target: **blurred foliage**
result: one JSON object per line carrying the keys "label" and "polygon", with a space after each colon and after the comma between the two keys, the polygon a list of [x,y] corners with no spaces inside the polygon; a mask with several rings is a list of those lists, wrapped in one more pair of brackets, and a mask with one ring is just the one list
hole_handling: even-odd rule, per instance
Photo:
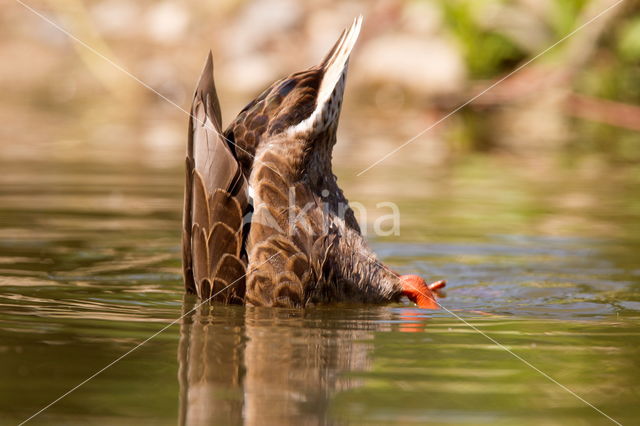
{"label": "blurred foliage", "polygon": [[638,104],[640,97],[640,18],[636,16],[625,22],[623,22],[615,37],[615,44],[617,55],[612,55],[609,65],[608,73],[611,86],[610,91],[601,94],[606,97],[618,98],[627,102]]}
{"label": "blurred foliage", "polygon": [[626,61],[638,63],[640,60],[640,17],[635,17],[623,25],[619,33],[619,40],[618,51],[621,57]]}
{"label": "blurred foliage", "polygon": [[[482,18],[493,10],[524,2],[505,0],[438,0],[438,4],[444,13],[447,30],[453,35],[464,56],[471,78],[490,78],[511,72],[513,68],[536,52],[527,52],[504,27],[487,25]],[[595,40],[599,44],[595,62],[582,70],[578,86],[589,94],[634,103],[640,101],[640,18],[638,14],[640,7],[633,5],[627,7],[626,13],[621,14],[606,31],[602,40]],[[540,3],[547,3],[544,16],[538,16],[541,31],[546,31],[546,44],[540,47],[540,51],[572,32],[580,25],[579,18],[589,4],[590,0],[564,0]],[[549,51],[549,56],[558,53]]]}
{"label": "blurred foliage", "polygon": [[483,28],[478,21],[478,16],[486,6],[488,2],[484,0],[457,0],[451,1],[441,0],[440,5],[444,12],[448,28],[456,38],[464,55],[471,76],[475,78],[485,78],[495,75],[497,71],[511,67],[525,57],[525,53],[516,46],[508,37],[495,30]]}
{"label": "blurred foliage", "polygon": [[[535,2],[512,0],[441,0],[436,3],[443,13],[446,30],[454,39],[463,56],[470,79],[498,79],[574,31],[613,2],[584,0],[541,1],[534,7]],[[601,17],[611,20],[594,35],[586,33],[594,31],[592,23],[584,27],[528,66],[529,70],[541,64],[552,64],[557,69],[566,69],[572,77],[565,86],[557,87],[555,93],[545,89],[545,95],[554,96],[562,92],[583,94],[598,99],[614,101],[622,105],[639,105],[640,96],[640,5],[633,1],[615,7]],[[600,121],[596,120],[572,119],[571,130],[565,143],[573,152],[599,152],[611,161],[640,161],[640,138],[639,133],[623,126],[613,126],[605,120]],[[482,110],[463,113],[463,130],[448,133],[463,140],[462,145],[473,151],[489,151],[501,145],[496,133],[496,115],[493,111]],[[521,32],[528,32],[531,44],[523,43],[523,34],[513,30],[522,22],[513,20],[524,19],[530,25]],[[609,114],[608,106],[602,104],[602,116]],[[575,58],[575,51],[581,49],[583,57]],[[635,110],[636,117],[640,120],[640,110]],[[549,118],[557,112],[550,108]],[[528,105],[519,103],[520,108],[526,109]],[[532,123],[532,132],[535,132],[536,123]],[[581,36],[585,41],[579,46]],[[531,40],[539,40],[538,46]]]}
{"label": "blurred foliage", "polygon": [[[482,17],[489,11],[519,3],[514,1],[504,0],[439,0],[438,3],[444,13],[448,29],[457,39],[464,54],[471,76],[475,78],[487,78],[502,72],[509,71],[521,61],[527,58],[528,52],[518,46],[517,40],[513,40],[508,32],[499,27],[490,27],[482,22]],[[545,30],[549,30],[549,40],[560,39],[575,29],[578,16],[589,2],[588,0],[564,0],[549,2],[547,15],[541,25]]]}
{"label": "blurred foliage", "polygon": [[[91,51],[17,4],[0,17],[0,90],[0,119],[9,124],[3,131],[7,142],[19,134],[22,144],[0,143],[0,155],[34,158],[47,153],[68,157],[108,152],[111,157],[127,151],[157,164],[171,165],[183,150],[185,119],[193,87],[206,51],[212,48],[216,62],[216,82],[221,93],[225,123],[267,84],[317,61],[351,17],[361,12],[367,17],[362,38],[354,52],[345,109],[352,115],[340,123],[346,135],[335,161],[372,163],[387,151],[426,129],[434,122],[527,62],[525,68],[446,120],[400,154],[432,165],[445,164],[470,152],[528,154],[533,150],[548,154],[579,152],[598,153],[614,161],[640,161],[640,133],[629,122],[640,118],[640,0],[627,0],[588,25],[584,23],[614,4],[616,0],[368,0],[301,2],[294,0],[227,0],[218,2],[178,1],[69,0],[35,3],[34,7],[146,84],[146,88]],[[587,96],[593,102],[588,112],[571,110],[573,95]],[[616,108],[631,107],[625,120],[616,120]],[[158,97],[149,87],[167,98]],[[363,122],[375,123],[369,129]]]}
{"label": "blurred foliage", "polygon": [[602,47],[593,62],[582,70],[577,86],[578,90],[600,97],[636,104],[640,99],[640,18],[633,18],[626,20],[617,25],[618,29],[604,38]]}
{"label": "blurred foliage", "polygon": [[578,15],[582,12],[584,8],[589,2],[588,0],[563,0],[559,1],[554,1],[550,3],[549,25],[553,28],[555,35],[559,38],[569,33],[575,28]]}

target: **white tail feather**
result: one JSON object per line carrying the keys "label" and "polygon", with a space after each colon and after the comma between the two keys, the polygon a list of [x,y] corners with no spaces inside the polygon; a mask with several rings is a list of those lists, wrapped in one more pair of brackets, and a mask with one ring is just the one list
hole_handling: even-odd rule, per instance
{"label": "white tail feather", "polygon": [[354,47],[360,32],[363,20],[362,15],[359,15],[348,30],[342,34],[329,56],[325,58],[322,64],[324,71],[324,75],[319,90],[316,107],[310,116],[296,125],[290,127],[288,131],[291,134],[308,131],[312,129],[323,130],[329,125],[336,120],[340,112],[341,103],[344,91],[344,87],[350,54]]}

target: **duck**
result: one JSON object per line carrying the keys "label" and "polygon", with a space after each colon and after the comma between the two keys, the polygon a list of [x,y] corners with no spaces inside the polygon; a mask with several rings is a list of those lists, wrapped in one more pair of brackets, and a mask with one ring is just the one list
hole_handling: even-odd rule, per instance
{"label": "duck", "polygon": [[406,297],[420,308],[438,309],[437,297],[445,284],[444,280],[429,284],[419,275],[400,275],[379,261],[367,242],[332,169],[332,155],[344,93],[349,59],[361,29],[363,18],[358,16],[349,28],[345,29],[320,64],[276,81],[242,109],[235,119],[223,131],[220,105],[214,82],[212,53],[208,55],[192,101],[188,132],[182,235],[183,276],[186,291],[208,301],[249,306],[300,308],[333,303],[391,303]]}

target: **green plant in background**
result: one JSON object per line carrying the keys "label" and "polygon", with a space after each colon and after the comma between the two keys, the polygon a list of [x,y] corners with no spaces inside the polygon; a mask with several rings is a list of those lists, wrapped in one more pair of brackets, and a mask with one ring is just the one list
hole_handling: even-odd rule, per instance
{"label": "green plant in background", "polygon": [[[628,5],[626,10],[617,17],[610,29],[599,42],[596,53],[591,61],[579,73],[574,84],[576,92],[611,101],[615,101],[621,105],[638,106],[640,102],[640,19],[637,13],[640,9],[636,3]],[[636,163],[640,158],[640,135],[636,132],[606,125],[596,122],[580,120],[577,127],[579,138],[572,144],[581,153],[602,153],[607,160],[615,163],[624,162]]]}
{"label": "green plant in background", "polygon": [[[531,69],[548,63],[548,70],[563,70],[571,79],[557,87],[557,94],[577,94],[589,96],[599,110],[591,113],[604,117],[602,122],[593,116],[574,120],[573,133],[576,142],[570,145],[582,152],[599,153],[612,160],[627,161],[640,158],[640,137],[638,133],[627,128],[603,124],[612,113],[612,109],[640,104],[640,22],[638,2],[629,1],[608,12],[604,19],[609,20],[604,27],[586,26],[532,64]],[[553,0],[534,2],[511,0],[438,0],[437,4],[444,18],[445,31],[454,39],[464,59],[470,80],[499,78],[569,34],[605,8],[612,6],[613,2],[594,0]],[[471,141],[463,145],[482,152],[499,145],[491,126],[487,130],[483,125],[492,114],[486,111],[467,111],[463,126],[468,129],[457,137]],[[560,108],[568,113],[566,120],[570,120],[571,111]],[[613,100],[617,105],[606,104]]]}
{"label": "green plant in background", "polygon": [[576,82],[576,91],[607,99],[637,105],[640,98],[640,18],[634,17],[632,13],[630,18],[621,17],[613,29],[601,40],[599,49],[594,58],[581,72]]}
{"label": "green plant in background", "polygon": [[[500,23],[493,22],[495,13],[499,10],[511,9],[522,15],[533,16],[535,21],[539,21],[537,31],[543,35],[544,45],[539,46],[539,51],[574,30],[579,16],[589,4],[589,0],[574,0],[552,1],[541,7],[533,7],[522,2],[510,0],[439,0],[438,4],[443,12],[447,29],[455,38],[464,55],[471,78],[486,78],[510,71],[519,62],[536,53],[523,48],[522,44],[509,30],[514,24],[507,19]],[[562,53],[560,48],[548,54],[554,56]]]}
{"label": "green plant in background", "polygon": [[640,60],[640,17],[636,17],[631,19],[622,26],[619,35],[618,52],[621,58],[627,61],[638,63]]}
{"label": "green plant in background", "polygon": [[554,34],[555,38],[559,38],[563,37],[575,29],[577,17],[583,11],[585,7],[590,1],[588,0],[555,0],[550,3],[550,6],[548,16],[548,23]]}
{"label": "green plant in background", "polygon": [[[446,28],[456,41],[464,56],[470,77],[474,79],[495,77],[510,71],[518,64],[570,33],[580,24],[579,20],[590,5],[595,4],[592,0],[573,0],[549,1],[546,6],[533,8],[520,1],[499,0],[439,0],[438,4],[443,12]],[[640,77],[638,64],[640,60],[640,19],[633,13],[637,7],[627,7],[627,13],[620,13],[611,27],[614,31],[608,30],[602,40],[595,40],[598,44],[594,62],[584,70],[585,75],[579,78],[585,83],[580,88],[590,93],[607,98],[636,103],[640,92]],[[539,31],[544,34],[545,43],[534,51],[526,51],[507,28],[512,23],[487,25],[492,20],[491,13],[509,7],[519,10],[521,14],[535,15],[535,20],[539,21]],[[568,43],[564,43],[544,56],[550,56],[562,63],[564,55],[563,49],[570,47]],[[595,67],[597,71],[595,75],[588,75]]]}
{"label": "green plant in background", "polygon": [[449,31],[454,35],[465,58],[471,77],[476,78],[488,78],[522,60],[527,55],[521,49],[506,36],[492,29],[484,28],[480,22],[480,17],[493,2],[482,0],[442,0],[438,3],[444,12],[445,22]]}
{"label": "green plant in background", "polygon": [[617,60],[615,65],[619,67],[621,72],[617,79],[618,84],[616,97],[624,101],[637,104],[640,99],[640,17],[635,16],[622,24],[617,34]]}

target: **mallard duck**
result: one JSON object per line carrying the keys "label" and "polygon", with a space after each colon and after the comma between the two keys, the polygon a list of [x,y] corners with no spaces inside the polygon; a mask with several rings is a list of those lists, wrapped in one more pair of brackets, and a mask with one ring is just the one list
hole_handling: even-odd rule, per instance
{"label": "mallard duck", "polygon": [[361,233],[356,218],[332,171],[331,159],[342,102],[349,57],[361,29],[362,17],[358,17],[341,36],[320,64],[277,81],[246,106],[223,133],[220,107],[213,79],[213,60],[210,52],[196,89],[191,109],[186,162],[186,181],[183,221],[183,266],[186,291],[202,298],[228,303],[258,306],[301,307],[322,303],[341,302],[386,303],[406,296],[421,307],[436,308],[435,293],[445,285],[442,281],[429,285],[419,276],[397,274],[377,260]]}

